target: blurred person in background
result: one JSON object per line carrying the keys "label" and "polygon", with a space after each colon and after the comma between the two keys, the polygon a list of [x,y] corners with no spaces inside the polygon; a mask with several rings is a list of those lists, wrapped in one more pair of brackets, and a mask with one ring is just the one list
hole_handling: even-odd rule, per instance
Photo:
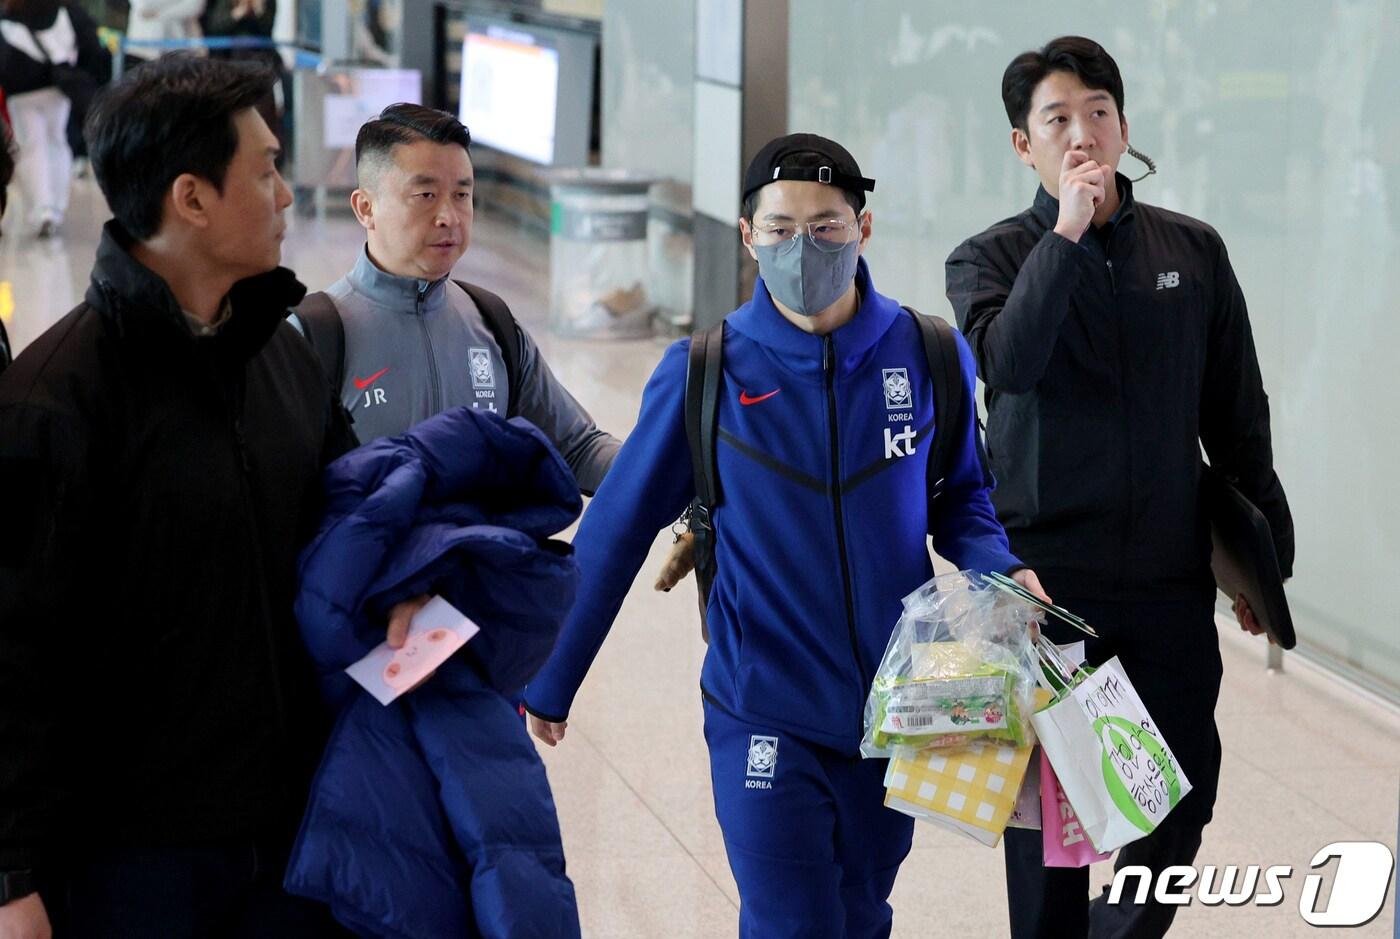
{"label": "blurred person in background", "polygon": [[[204,36],[210,38],[234,38],[271,40],[277,12],[277,0],[207,0],[198,23]],[[214,57],[258,61],[273,70],[278,77],[278,83],[256,104],[256,109],[277,136],[284,152],[288,151],[288,141],[281,115],[284,109],[279,102],[278,89],[283,103],[288,100],[288,83],[283,61],[277,51],[269,45],[265,48],[241,48],[211,51]]]}
{"label": "blurred person in background", "polygon": [[68,132],[71,118],[83,115],[98,87],[110,74],[110,57],[98,39],[96,24],[82,8],[62,0],[3,0],[0,4],[0,86],[5,88],[18,154],[17,171],[28,229],[45,239],[56,233],[62,224],[68,205],[74,156]]}
{"label": "blurred person in background", "polygon": [[[205,0],[132,0],[127,35],[128,40],[190,40],[202,37],[200,18],[205,10]],[[163,50],[137,47],[128,53],[129,58],[144,60],[156,58]]]}

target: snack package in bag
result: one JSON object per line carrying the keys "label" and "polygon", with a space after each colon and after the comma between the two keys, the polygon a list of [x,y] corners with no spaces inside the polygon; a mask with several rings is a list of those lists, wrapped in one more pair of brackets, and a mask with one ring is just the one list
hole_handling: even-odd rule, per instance
{"label": "snack package in bag", "polygon": [[897,746],[918,749],[934,746],[958,747],[982,738],[1022,748],[1034,742],[1031,721],[1038,669],[1028,626],[1041,616],[1035,608],[993,587],[979,575],[969,571],[937,576],[904,599],[904,611],[895,628],[874,679],[865,710],[865,734],[861,750],[867,757],[889,757]]}
{"label": "snack package in bag", "polygon": [[1047,867],[1076,868],[1109,859],[1112,852],[1097,852],[1089,840],[1052,767],[1042,748],[1038,754],[1040,790],[1039,794],[1043,836],[1043,864]]}
{"label": "snack package in bag", "polygon": [[1087,836],[1099,852],[1109,852],[1151,833],[1191,789],[1191,785],[1124,672],[1116,655],[1094,670],[1074,668],[1060,674],[1066,685],[1053,702],[1033,715],[1035,728],[1045,753]]}

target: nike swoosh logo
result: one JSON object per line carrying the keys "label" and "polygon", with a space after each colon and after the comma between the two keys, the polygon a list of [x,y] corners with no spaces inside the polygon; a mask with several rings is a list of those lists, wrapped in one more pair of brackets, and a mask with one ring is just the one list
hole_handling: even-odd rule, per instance
{"label": "nike swoosh logo", "polygon": [[771,398],[779,393],[781,389],[775,389],[775,390],[757,397],[750,396],[746,390],[741,392],[740,399],[740,403],[745,406],[751,406]]}
{"label": "nike swoosh logo", "polygon": [[386,367],[365,379],[358,378],[354,378],[354,383],[358,390],[362,390],[366,389],[387,372],[390,368]]}

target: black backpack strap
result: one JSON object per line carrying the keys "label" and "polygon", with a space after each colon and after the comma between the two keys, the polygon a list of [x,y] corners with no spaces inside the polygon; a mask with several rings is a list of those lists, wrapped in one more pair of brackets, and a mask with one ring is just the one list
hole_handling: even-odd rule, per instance
{"label": "black backpack strap", "polygon": [[708,508],[713,508],[719,501],[716,448],[719,383],[722,372],[722,325],[693,334],[689,353],[686,388],[686,414],[687,436],[691,450],[696,499]]}
{"label": "black backpack strap", "polygon": [[346,363],[344,326],[338,310],[328,294],[319,291],[308,294],[294,310],[294,314],[304,327],[303,332],[321,362],[323,370],[331,384],[335,401],[340,400],[344,384]]}
{"label": "black backpack strap", "polygon": [[723,323],[693,334],[689,351],[685,401],[686,432],[691,453],[695,495],[689,510],[689,528],[694,538],[695,571],[699,590],[703,634],[705,609],[715,570],[713,512],[720,500],[717,460],[718,406],[722,371]]}
{"label": "black backpack strap", "polygon": [[518,403],[520,399],[520,382],[524,374],[523,347],[518,325],[506,302],[498,295],[479,286],[460,280],[453,281],[472,298],[501,351],[507,372],[508,399],[507,416],[513,416],[518,413]]}
{"label": "black backpack strap", "polygon": [[904,307],[919,327],[934,391],[935,427],[929,456],[928,479],[930,503],[940,495],[945,478],[950,470],[965,396],[959,352],[953,327],[940,317],[924,315],[909,307]]}

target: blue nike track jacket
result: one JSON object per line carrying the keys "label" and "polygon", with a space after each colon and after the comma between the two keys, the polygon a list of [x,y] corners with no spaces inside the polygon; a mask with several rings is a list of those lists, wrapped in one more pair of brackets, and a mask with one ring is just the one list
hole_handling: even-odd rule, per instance
{"label": "blue nike track jacket", "polygon": [[[965,392],[951,471],[931,508],[926,477],[934,417],[933,390],[918,326],[898,303],[875,292],[864,259],[855,278],[863,300],[854,319],[824,338],[804,333],[781,317],[760,278],[752,300],[726,317],[717,452],[720,502],[713,515],[717,569],[708,601],[709,646],[701,674],[702,693],[718,708],[852,755],[858,751],[867,692],[901,610],[901,599],[933,575],[925,536],[932,534],[937,552],[963,569],[1004,572],[1019,565],[993,509],[975,441],[975,367],[969,347],[958,337]],[[585,515],[574,541],[581,575],[578,598],[550,658],[526,690],[526,708],[546,720],[563,720],[655,538],[693,499],[694,483],[683,415],[689,339],[670,346],[644,390],[639,420]]]}

